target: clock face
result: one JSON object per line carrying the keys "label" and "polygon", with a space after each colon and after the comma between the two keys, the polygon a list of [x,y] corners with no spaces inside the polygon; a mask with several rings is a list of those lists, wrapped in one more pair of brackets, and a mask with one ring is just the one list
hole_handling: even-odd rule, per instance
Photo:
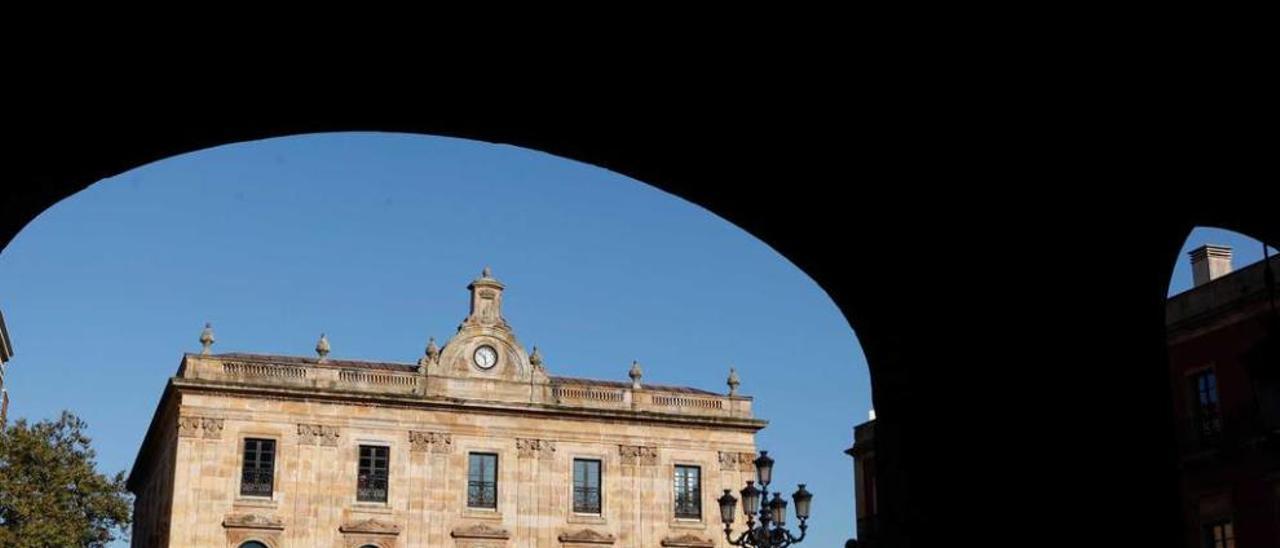
{"label": "clock face", "polygon": [[481,369],[487,370],[493,367],[497,361],[497,353],[492,346],[484,345],[476,349],[473,356],[474,363]]}

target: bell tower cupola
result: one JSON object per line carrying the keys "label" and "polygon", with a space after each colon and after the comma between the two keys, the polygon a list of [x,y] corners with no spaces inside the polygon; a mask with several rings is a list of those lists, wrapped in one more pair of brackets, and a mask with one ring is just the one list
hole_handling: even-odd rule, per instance
{"label": "bell tower cupola", "polygon": [[502,329],[510,329],[502,315],[502,299],[505,286],[493,277],[489,267],[485,267],[480,277],[472,281],[468,286],[471,293],[471,301],[470,314],[464,321],[464,325],[477,325]]}

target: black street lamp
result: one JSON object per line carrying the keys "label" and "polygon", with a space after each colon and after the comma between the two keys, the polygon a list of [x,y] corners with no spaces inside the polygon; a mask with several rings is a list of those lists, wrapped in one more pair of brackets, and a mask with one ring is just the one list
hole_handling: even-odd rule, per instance
{"label": "black street lamp", "polygon": [[[799,521],[800,536],[796,537],[785,528],[788,503],[779,492],[773,492],[773,498],[769,499],[768,486],[771,482],[774,460],[767,456],[767,451],[761,451],[760,456],[754,461],[760,488],[755,487],[755,481],[747,481],[745,488],[740,491],[743,503],[743,511],[747,519],[747,529],[734,540],[732,530],[737,500],[728,488],[718,499],[727,540],[731,545],[752,548],[783,548],[802,542],[806,533],[812,495],[805,488],[805,484],[800,484],[798,489],[792,496],[796,516]],[[755,523],[758,516],[760,524],[757,528]]]}

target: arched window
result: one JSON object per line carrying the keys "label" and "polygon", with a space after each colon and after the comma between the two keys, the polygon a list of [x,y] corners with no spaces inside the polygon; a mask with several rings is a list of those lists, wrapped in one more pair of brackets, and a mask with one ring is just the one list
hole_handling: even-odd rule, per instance
{"label": "arched window", "polygon": [[264,543],[256,541],[251,541],[240,544],[240,548],[268,548]]}

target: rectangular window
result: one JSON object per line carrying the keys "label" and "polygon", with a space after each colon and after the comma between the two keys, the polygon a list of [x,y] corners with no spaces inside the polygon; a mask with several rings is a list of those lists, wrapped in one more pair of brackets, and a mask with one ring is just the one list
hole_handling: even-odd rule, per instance
{"label": "rectangular window", "polygon": [[363,502],[386,502],[389,470],[389,447],[361,445],[359,449],[357,500]]}
{"label": "rectangular window", "polygon": [[675,518],[701,519],[701,504],[700,467],[694,466],[676,465],[674,477],[675,491]]}
{"label": "rectangular window", "polygon": [[574,459],[573,480],[573,511],[577,513],[596,514],[601,514],[601,477],[600,473],[601,461],[589,459]]}
{"label": "rectangular window", "polygon": [[1195,374],[1190,378],[1191,384],[1191,394],[1193,405],[1193,420],[1195,424],[1197,437],[1203,442],[1210,442],[1217,439],[1221,431],[1221,420],[1218,393],[1216,385],[1216,376],[1213,370],[1209,369]]}
{"label": "rectangular window", "polygon": [[1214,522],[1205,524],[1203,528],[1205,548],[1235,548],[1234,538],[1233,525],[1232,520],[1221,520]]}
{"label": "rectangular window", "polygon": [[242,464],[242,474],[240,494],[244,496],[261,496],[268,497],[272,496],[273,486],[275,441],[270,439],[257,439],[249,438],[244,441],[244,454]]}
{"label": "rectangular window", "polygon": [[473,508],[497,509],[497,472],[498,458],[497,454],[479,453],[470,453],[467,498],[467,506]]}

